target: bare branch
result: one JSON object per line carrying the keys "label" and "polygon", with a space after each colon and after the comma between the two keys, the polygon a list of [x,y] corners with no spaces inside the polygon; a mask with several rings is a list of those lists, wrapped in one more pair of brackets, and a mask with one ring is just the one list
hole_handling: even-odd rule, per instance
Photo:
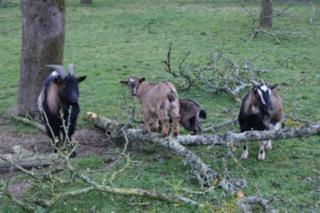
{"label": "bare branch", "polygon": [[13,116],[12,118],[17,121],[19,121],[30,125],[43,132],[46,132],[45,126],[37,122],[27,118],[19,116]]}
{"label": "bare branch", "polygon": [[269,213],[273,213],[278,212],[278,211],[274,209],[269,205],[270,201],[261,197],[257,196],[249,196],[241,198],[238,202],[238,205],[242,211],[243,212],[251,212],[251,206],[255,204],[260,204],[258,205],[262,206],[265,211],[265,212]]}

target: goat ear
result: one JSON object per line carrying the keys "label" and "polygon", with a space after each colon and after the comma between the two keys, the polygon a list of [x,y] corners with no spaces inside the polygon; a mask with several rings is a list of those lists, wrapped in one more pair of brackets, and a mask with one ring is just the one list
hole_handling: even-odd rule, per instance
{"label": "goat ear", "polygon": [[88,77],[85,76],[81,76],[77,78],[77,82],[79,83],[83,81]]}
{"label": "goat ear", "polygon": [[128,85],[128,81],[120,81],[121,84]]}
{"label": "goat ear", "polygon": [[277,84],[273,84],[275,85],[271,85],[268,87],[272,90],[277,89],[275,88],[279,85]]}
{"label": "goat ear", "polygon": [[139,83],[141,83],[146,80],[145,79],[144,77],[139,79]]}

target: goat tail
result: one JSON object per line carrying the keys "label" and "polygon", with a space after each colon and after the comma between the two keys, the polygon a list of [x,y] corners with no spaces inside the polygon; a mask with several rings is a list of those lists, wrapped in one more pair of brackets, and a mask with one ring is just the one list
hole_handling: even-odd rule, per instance
{"label": "goat tail", "polygon": [[171,90],[168,94],[167,92],[167,97],[170,103],[175,102],[177,97],[177,95],[175,91],[171,89]]}
{"label": "goat tail", "polygon": [[169,101],[171,109],[178,108],[180,107],[177,105],[177,93],[173,90],[171,89],[169,93],[167,93],[167,97]]}

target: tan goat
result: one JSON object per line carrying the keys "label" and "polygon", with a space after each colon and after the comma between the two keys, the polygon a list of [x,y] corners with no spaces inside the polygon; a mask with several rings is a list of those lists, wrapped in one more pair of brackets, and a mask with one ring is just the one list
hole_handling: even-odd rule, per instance
{"label": "tan goat", "polygon": [[173,124],[173,135],[177,137],[179,130],[179,103],[176,89],[174,85],[168,82],[157,83],[153,83],[145,81],[145,78],[134,78],[132,77],[125,81],[121,81],[119,82],[128,86],[132,96],[136,96],[140,103],[142,107],[142,113],[144,117],[144,125],[143,132],[146,133],[150,131],[150,127],[152,126],[153,130],[157,130],[159,127],[159,120],[162,125],[162,134],[165,138],[168,135],[170,126],[169,125],[169,114],[172,118]]}

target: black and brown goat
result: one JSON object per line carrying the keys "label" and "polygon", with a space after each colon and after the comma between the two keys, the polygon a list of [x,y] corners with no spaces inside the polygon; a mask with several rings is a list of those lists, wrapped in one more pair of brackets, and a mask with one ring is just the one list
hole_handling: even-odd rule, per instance
{"label": "black and brown goat", "polygon": [[[276,85],[268,86],[262,81],[259,83],[252,80],[253,86],[247,94],[243,97],[239,115],[238,119],[240,126],[240,130],[241,132],[253,130],[277,130],[281,128],[281,125],[283,113],[283,109],[281,101],[276,92]],[[272,149],[272,145],[271,140],[267,141],[261,141],[259,151],[258,160],[265,160],[265,152],[264,148]],[[248,147],[246,142],[243,148],[243,152],[241,158],[246,160],[248,157]]]}
{"label": "black and brown goat", "polygon": [[157,130],[159,127],[159,121],[162,125],[162,134],[164,137],[168,135],[170,126],[169,123],[169,115],[171,116],[173,124],[172,127],[174,136],[177,136],[179,131],[179,103],[175,86],[169,82],[153,83],[145,81],[145,78],[134,78],[132,77],[125,81],[121,81],[119,82],[128,86],[132,96],[136,96],[140,103],[142,108],[142,112],[144,119],[144,127],[143,129],[144,133],[150,132],[151,126],[153,130]]}
{"label": "black and brown goat", "polygon": [[69,65],[68,72],[66,72],[63,66],[59,65],[47,65],[46,67],[53,70],[47,77],[44,82],[44,85],[38,99],[38,106],[45,124],[46,128],[47,135],[52,139],[54,145],[54,149],[56,152],[56,148],[60,147],[64,144],[70,147],[71,136],[72,136],[75,130],[76,126],[77,117],[80,111],[80,108],[78,103],[79,93],[78,84],[86,79],[86,76],[76,77],[74,75],[74,70],[73,65]]}
{"label": "black and brown goat", "polygon": [[191,99],[179,99],[179,104],[180,106],[179,110],[180,114],[180,124],[188,131],[192,134],[198,134],[202,131],[200,119],[206,119],[207,115],[204,109],[195,101]]}

